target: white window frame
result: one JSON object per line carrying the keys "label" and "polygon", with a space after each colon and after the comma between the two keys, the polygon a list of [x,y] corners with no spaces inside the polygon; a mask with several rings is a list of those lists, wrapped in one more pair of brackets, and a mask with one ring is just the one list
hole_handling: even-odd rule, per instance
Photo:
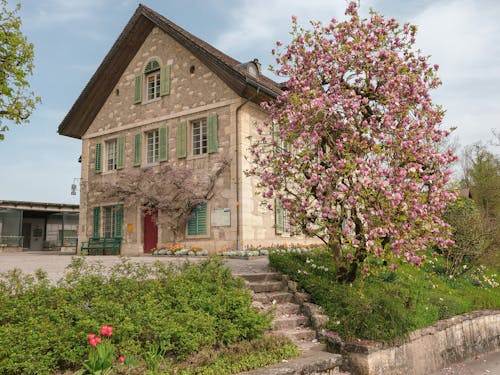
{"label": "white window frame", "polygon": [[116,216],[116,206],[103,206],[102,209],[102,233],[104,238],[115,238],[116,222],[115,224]]}
{"label": "white window frame", "polygon": [[117,169],[117,151],[118,147],[117,143],[117,139],[110,139],[112,140],[105,141],[106,163],[106,171],[112,171]]}
{"label": "white window frame", "polygon": [[160,74],[160,70],[156,70],[156,71],[146,74],[146,90],[147,100],[150,101],[154,100],[160,97],[160,87],[161,81]]}
{"label": "white window frame", "polygon": [[207,118],[196,120],[191,122],[191,136],[192,152],[193,156],[197,156],[204,155],[208,153],[208,127]]}
{"label": "white window frame", "polygon": [[153,164],[159,162],[159,129],[155,129],[150,131],[146,132],[145,136],[146,140],[146,158],[147,164]]}

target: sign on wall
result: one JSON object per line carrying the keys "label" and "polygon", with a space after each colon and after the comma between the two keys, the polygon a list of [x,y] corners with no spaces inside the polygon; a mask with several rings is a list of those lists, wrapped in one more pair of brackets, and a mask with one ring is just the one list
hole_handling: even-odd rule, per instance
{"label": "sign on wall", "polygon": [[223,208],[219,209],[213,209],[211,212],[211,226],[214,227],[219,227],[230,226],[231,224],[231,213],[230,208]]}

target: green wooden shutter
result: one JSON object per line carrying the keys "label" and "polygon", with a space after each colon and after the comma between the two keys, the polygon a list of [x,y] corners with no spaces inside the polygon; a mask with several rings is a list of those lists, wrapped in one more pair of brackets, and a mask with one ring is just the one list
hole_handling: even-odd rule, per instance
{"label": "green wooden shutter", "polygon": [[95,207],[93,210],[93,238],[99,238],[100,236],[100,232],[101,212],[101,208],[99,207]]}
{"label": "green wooden shutter", "polygon": [[102,171],[102,145],[101,143],[97,143],[95,146],[95,173],[101,173]]}
{"label": "green wooden shutter", "polygon": [[170,93],[170,85],[171,67],[170,65],[166,65],[161,68],[160,73],[160,95],[162,96],[169,95]]}
{"label": "green wooden shutter", "polygon": [[188,221],[188,235],[207,235],[207,203],[200,203],[192,212],[193,217]]}
{"label": "green wooden shutter", "polygon": [[142,152],[141,145],[142,141],[141,138],[142,138],[140,133],[138,134],[136,134],[134,140],[134,159],[133,166],[136,167],[141,165],[141,158]]}
{"label": "green wooden shutter", "polygon": [[275,199],[275,233],[278,234],[282,234],[284,230],[284,216],[283,207],[280,200],[279,199]]}
{"label": "green wooden shutter", "polygon": [[122,238],[123,232],[122,228],[123,226],[123,207],[122,205],[118,205],[116,206],[115,207],[115,238]]}
{"label": "green wooden shutter", "polygon": [[177,137],[176,141],[177,145],[177,157],[180,158],[186,158],[187,156],[187,123],[188,122],[184,121],[180,123],[179,123],[177,127]]}
{"label": "green wooden shutter", "polygon": [[218,151],[218,119],[217,114],[213,114],[208,117],[208,153],[214,153]]}
{"label": "green wooden shutter", "polygon": [[168,128],[164,127],[160,128],[159,129],[159,160],[160,162],[167,161],[168,159]]}
{"label": "green wooden shutter", "polygon": [[122,169],[124,168],[125,150],[125,138],[124,136],[117,138],[117,169]]}
{"label": "green wooden shutter", "polygon": [[206,235],[207,233],[207,203],[203,203],[198,206],[197,220],[198,218],[198,234],[201,235]]}
{"label": "green wooden shutter", "polygon": [[134,97],[134,104],[136,104],[141,103],[142,99],[142,73],[141,75],[137,75],[135,78]]}

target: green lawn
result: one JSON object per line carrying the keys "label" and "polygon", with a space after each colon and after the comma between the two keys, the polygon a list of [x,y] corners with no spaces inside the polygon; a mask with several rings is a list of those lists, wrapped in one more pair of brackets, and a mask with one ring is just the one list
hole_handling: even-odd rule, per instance
{"label": "green lawn", "polygon": [[389,270],[380,259],[372,259],[368,262],[370,273],[358,277],[354,283],[341,285],[335,282],[335,269],[331,255],[323,248],[306,253],[274,253],[270,255],[271,265],[279,271],[289,275],[291,279],[297,281],[302,289],[311,294],[313,302],[323,307],[330,319],[328,329],[339,334],[344,338],[396,340],[417,329],[432,325],[439,320],[479,309],[500,309],[500,289],[495,271],[481,267],[457,279],[445,275],[441,256],[434,254],[429,254],[428,260],[420,267],[399,262],[396,272]]}

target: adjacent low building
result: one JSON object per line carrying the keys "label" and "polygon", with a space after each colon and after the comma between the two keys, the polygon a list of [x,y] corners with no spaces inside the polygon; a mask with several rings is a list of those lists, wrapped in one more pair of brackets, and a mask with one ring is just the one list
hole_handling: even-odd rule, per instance
{"label": "adjacent low building", "polygon": [[79,215],[79,206],[70,204],[45,203],[35,202],[16,201],[0,200],[0,252],[9,251],[39,251],[50,250],[75,251],[77,246],[77,235]]}

